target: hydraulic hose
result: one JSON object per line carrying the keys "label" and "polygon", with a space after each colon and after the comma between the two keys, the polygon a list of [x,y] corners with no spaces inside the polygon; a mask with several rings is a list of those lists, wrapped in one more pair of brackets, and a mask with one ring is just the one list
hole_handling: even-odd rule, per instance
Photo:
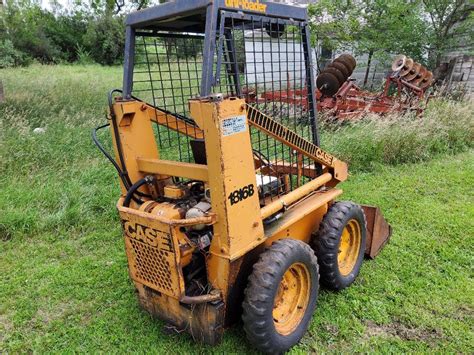
{"label": "hydraulic hose", "polygon": [[[126,199],[123,206],[128,207],[132,199],[139,204],[144,203],[141,199],[135,196],[145,197],[149,198],[152,197],[137,190],[146,183],[153,181],[154,177],[148,176],[136,182],[132,185],[125,163],[117,120],[113,108],[113,97],[114,93],[122,93],[122,90],[118,89],[113,89],[108,94],[108,101],[110,112],[110,116],[112,123],[113,133],[115,138],[118,158],[119,158],[120,166],[104,148],[97,138],[97,131],[111,125],[108,123],[102,126],[95,128],[92,132],[92,138],[95,144],[99,149],[113,165],[117,171],[122,182],[127,191]],[[195,125],[195,122],[184,116],[150,105],[156,109],[158,109],[166,114],[170,114],[173,115],[189,124]],[[139,101],[143,102],[143,101],[132,95],[132,99]]]}
{"label": "hydraulic hose", "polygon": [[[133,197],[136,202],[136,200],[134,196],[138,191],[139,188],[146,184],[154,182],[155,178],[156,177],[150,176],[146,176],[146,177],[139,180],[133,184],[127,192],[123,205],[125,207],[129,207],[131,201]],[[138,203],[144,203],[140,199]]]}
{"label": "hydraulic hose", "polygon": [[99,141],[97,137],[97,132],[101,129],[108,127],[111,124],[107,123],[92,130],[92,139],[94,143],[97,147],[104,155],[110,162],[114,167],[118,173],[121,180],[124,186],[128,189],[129,186],[124,173],[120,167],[110,154],[106,151],[102,144]]}

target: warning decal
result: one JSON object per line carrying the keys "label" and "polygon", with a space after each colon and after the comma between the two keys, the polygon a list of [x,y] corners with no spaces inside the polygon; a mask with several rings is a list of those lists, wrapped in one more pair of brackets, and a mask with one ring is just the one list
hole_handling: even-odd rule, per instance
{"label": "warning decal", "polygon": [[227,136],[246,131],[246,117],[245,115],[242,115],[238,116],[227,118],[221,121],[222,134],[223,136]]}

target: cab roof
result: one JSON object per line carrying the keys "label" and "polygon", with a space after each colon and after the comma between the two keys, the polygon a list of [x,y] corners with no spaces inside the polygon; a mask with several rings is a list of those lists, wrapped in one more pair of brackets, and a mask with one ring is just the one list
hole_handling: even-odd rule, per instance
{"label": "cab roof", "polygon": [[128,15],[126,19],[126,25],[136,29],[143,29],[188,32],[205,32],[206,17],[214,15],[216,17],[219,10],[238,12],[298,21],[306,21],[307,17],[307,10],[303,7],[262,0],[176,0],[134,12]]}

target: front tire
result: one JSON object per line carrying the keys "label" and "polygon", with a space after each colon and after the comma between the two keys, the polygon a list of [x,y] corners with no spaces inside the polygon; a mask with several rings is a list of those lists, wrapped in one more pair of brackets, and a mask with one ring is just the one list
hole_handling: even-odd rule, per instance
{"label": "front tire", "polygon": [[319,276],[317,259],[312,249],[305,243],[298,240],[288,239],[282,239],[273,243],[270,248],[261,254],[259,261],[255,264],[246,289],[243,305],[243,321],[248,340],[257,348],[266,353],[282,353],[298,343],[306,331],[316,306],[319,288]]}
{"label": "front tire", "polygon": [[363,259],[366,242],[366,220],[364,212],[360,206],[351,202],[337,202],[332,205],[324,217],[318,230],[313,237],[312,245],[318,259],[321,277],[321,283],[333,290],[341,290],[351,285],[355,280],[359,273]]}

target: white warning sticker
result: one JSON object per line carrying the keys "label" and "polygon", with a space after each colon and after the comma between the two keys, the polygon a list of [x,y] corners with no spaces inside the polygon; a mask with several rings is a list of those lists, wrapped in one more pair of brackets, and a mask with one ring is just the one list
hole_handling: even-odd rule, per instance
{"label": "white warning sticker", "polygon": [[238,116],[227,118],[221,121],[221,125],[222,133],[223,136],[227,136],[242,132],[244,132],[247,130],[246,125],[246,117],[245,115],[242,115]]}

